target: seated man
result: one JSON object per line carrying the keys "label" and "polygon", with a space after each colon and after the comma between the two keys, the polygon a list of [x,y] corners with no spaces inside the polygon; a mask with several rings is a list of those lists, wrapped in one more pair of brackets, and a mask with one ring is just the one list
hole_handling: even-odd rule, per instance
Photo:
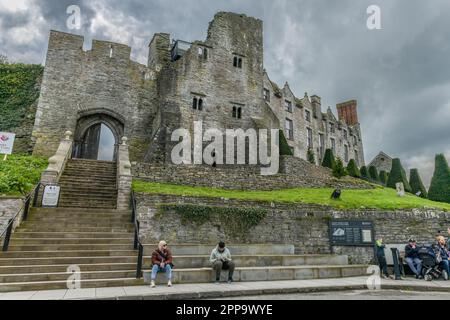
{"label": "seated man", "polygon": [[422,262],[419,257],[417,245],[415,240],[411,238],[408,242],[409,242],[409,244],[405,246],[405,260],[412,271],[415,275],[416,279],[420,279],[423,278],[421,273],[422,269]]}
{"label": "seated man", "polygon": [[172,278],[172,266],[173,268],[172,259],[172,255],[170,250],[169,250],[165,241],[160,241],[158,247],[152,254],[152,262],[151,285],[152,288],[156,287],[155,282],[158,272],[165,272],[166,276],[168,280],[168,287],[172,286],[171,280]]}
{"label": "seated man", "polygon": [[448,280],[450,272],[449,263],[448,247],[447,247],[445,239],[443,236],[438,236],[437,239],[437,243],[434,247],[434,249],[438,262],[439,260],[439,265],[442,269],[443,270],[442,274],[444,279]]}
{"label": "seated man", "polygon": [[235,267],[235,265],[231,258],[231,255],[229,249],[225,247],[225,243],[221,241],[218,245],[212,252],[210,257],[210,261],[212,264],[213,268],[216,272],[216,278],[215,283],[219,283],[220,279],[221,271],[224,270],[229,270],[228,283],[232,283],[233,279],[233,275]]}

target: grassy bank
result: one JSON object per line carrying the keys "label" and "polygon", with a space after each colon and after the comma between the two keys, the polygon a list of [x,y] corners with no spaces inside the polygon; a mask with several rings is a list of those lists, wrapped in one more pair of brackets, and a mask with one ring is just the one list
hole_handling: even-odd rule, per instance
{"label": "grassy bank", "polygon": [[39,182],[41,174],[46,168],[48,164],[47,160],[39,157],[15,155],[10,155],[5,162],[2,155],[0,159],[0,195],[14,196],[23,195],[32,190],[35,185]]}
{"label": "grassy bank", "polygon": [[133,188],[135,192],[154,194],[183,195],[197,197],[207,197],[218,198],[222,197],[231,199],[263,201],[267,202],[298,203],[326,205],[342,209],[375,208],[389,210],[431,207],[450,211],[450,204],[430,201],[411,195],[399,198],[394,189],[378,187],[374,189],[352,190],[343,190],[341,200],[336,201],[329,199],[334,189],[324,188],[317,189],[309,188],[300,188],[270,191],[261,191],[229,190],[223,189],[154,183],[135,180],[133,183]]}

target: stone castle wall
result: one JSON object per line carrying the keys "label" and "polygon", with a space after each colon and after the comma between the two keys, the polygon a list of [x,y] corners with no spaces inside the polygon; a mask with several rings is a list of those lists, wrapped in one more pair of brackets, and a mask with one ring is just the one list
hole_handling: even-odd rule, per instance
{"label": "stone castle wall", "polygon": [[[385,244],[407,244],[408,238],[413,237],[421,244],[431,244],[439,231],[446,233],[447,228],[450,224],[450,213],[433,210],[419,210],[415,209],[392,211],[375,209],[353,210],[338,210],[323,206],[300,204],[272,204],[265,202],[245,201],[205,198],[177,197],[162,195],[152,195],[138,194],[138,211],[141,224],[141,236],[144,242],[153,243],[163,239],[173,244],[178,243],[196,243],[213,244],[223,240],[229,243],[282,244],[294,244],[296,254],[321,254],[332,253],[349,255],[350,263],[368,263],[373,262],[374,254],[373,247],[330,247],[329,238],[329,219],[336,218],[363,220],[369,220],[374,222],[376,237],[383,237]],[[158,218],[157,205],[163,203],[234,207],[256,207],[268,209],[268,214],[264,220],[244,236],[231,235],[229,231],[219,220],[212,220],[200,226],[189,224],[183,225],[179,215],[174,212],[167,212]]]}

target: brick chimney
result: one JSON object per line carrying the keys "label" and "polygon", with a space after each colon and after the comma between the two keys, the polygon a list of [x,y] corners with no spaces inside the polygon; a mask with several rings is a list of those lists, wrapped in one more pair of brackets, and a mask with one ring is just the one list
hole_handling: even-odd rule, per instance
{"label": "brick chimney", "polygon": [[355,100],[352,100],[345,102],[338,104],[337,103],[338,116],[340,121],[344,121],[347,125],[355,125],[359,123],[358,119],[357,110],[357,101]]}

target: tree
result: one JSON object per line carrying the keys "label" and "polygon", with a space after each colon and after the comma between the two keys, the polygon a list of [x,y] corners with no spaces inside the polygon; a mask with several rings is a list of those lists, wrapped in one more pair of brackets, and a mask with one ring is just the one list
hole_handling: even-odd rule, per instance
{"label": "tree", "polygon": [[312,164],[316,164],[315,160],[315,156],[313,151],[310,147],[307,152],[307,157],[308,161]]}
{"label": "tree", "polygon": [[335,163],[335,165],[332,170],[333,174],[336,178],[340,178],[347,175],[347,172],[344,165],[342,161],[339,157],[337,157]]}
{"label": "tree", "polygon": [[332,169],[335,167],[336,163],[335,158],[331,149],[326,149],[326,150],[322,164],[323,167],[326,167]]}
{"label": "tree", "polygon": [[366,166],[362,166],[360,170],[361,176],[361,178],[365,180],[369,180],[370,178],[369,173]]}
{"label": "tree", "polygon": [[428,196],[426,189],[422,182],[418,169],[411,169],[410,172],[410,181],[409,181],[412,191],[412,193],[417,194],[420,192],[420,197],[425,198],[429,197]]}
{"label": "tree", "polygon": [[379,174],[380,182],[384,185],[386,185],[388,178],[388,173],[386,171],[382,170],[382,172],[381,170]]}
{"label": "tree", "polygon": [[6,55],[0,53],[0,64],[7,64],[9,63],[8,59]]}
{"label": "tree", "polygon": [[292,150],[291,149],[288,144],[284,134],[283,130],[279,130],[279,151],[280,155],[286,155],[293,156]]}
{"label": "tree", "polygon": [[353,176],[351,177],[359,178],[361,177],[361,173],[357,165],[356,166],[356,161],[353,159],[351,159],[348,164],[347,169],[348,175]]}
{"label": "tree", "polygon": [[396,189],[396,184],[401,182],[404,186],[405,191],[411,193],[412,191],[411,187],[407,179],[405,171],[401,164],[401,160],[397,158],[392,160],[392,167],[386,186],[392,188]]}
{"label": "tree", "polygon": [[380,182],[380,178],[376,167],[374,166],[370,166],[369,169],[369,176],[371,180],[378,183]]}
{"label": "tree", "polygon": [[428,194],[428,198],[431,200],[450,203],[450,171],[447,160],[443,154],[437,154],[435,160],[435,169],[434,173],[429,190]]}

